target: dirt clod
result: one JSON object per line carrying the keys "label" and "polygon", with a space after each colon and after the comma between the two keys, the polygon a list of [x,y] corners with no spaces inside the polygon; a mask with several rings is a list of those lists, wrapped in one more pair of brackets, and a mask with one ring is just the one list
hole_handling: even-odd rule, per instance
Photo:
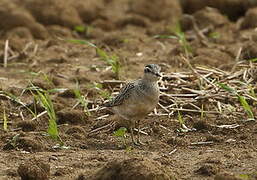
{"label": "dirt clod", "polygon": [[85,124],[86,122],[87,117],[86,116],[84,112],[79,110],[61,110],[56,113],[58,118],[57,122],[59,123],[57,124],[63,124],[67,123],[72,124]]}
{"label": "dirt clod", "polygon": [[193,127],[197,130],[207,130],[211,127],[210,126],[207,122],[208,121],[202,120],[198,120],[200,121],[196,121],[193,125]]}
{"label": "dirt clod", "polygon": [[228,23],[229,22],[227,18],[223,15],[216,9],[208,7],[205,8],[201,10],[196,12],[194,15],[195,18],[200,27],[204,28],[210,25],[216,26],[220,26]]}
{"label": "dirt clod", "polygon": [[241,26],[242,29],[253,28],[257,27],[257,8],[253,8],[248,10],[242,23]]}
{"label": "dirt clod", "polygon": [[192,63],[195,64],[210,64],[215,67],[222,67],[221,65],[227,64],[234,61],[234,59],[227,53],[217,49],[201,48],[200,48],[196,50],[196,56],[192,59]]}
{"label": "dirt clod", "polygon": [[72,126],[74,127],[70,127],[66,132],[68,134],[75,134],[73,133],[85,134],[85,131],[82,127],[78,126]]}
{"label": "dirt clod", "polygon": [[155,161],[147,159],[134,158],[126,160],[117,162],[117,161],[110,162],[104,167],[97,172],[96,173],[91,179],[98,180],[104,179],[107,180],[119,180],[117,179],[126,180],[139,180],[137,179],[146,180],[169,180],[176,179],[171,171],[162,166],[158,163]]}
{"label": "dirt clod", "polygon": [[50,165],[40,160],[32,159],[30,159],[24,163],[20,164],[17,171],[20,176],[22,180],[49,180],[50,174]]}
{"label": "dirt clod", "polygon": [[246,12],[248,8],[256,6],[256,2],[251,0],[210,0],[206,1],[198,0],[181,0],[181,2],[183,9],[185,13],[192,13],[201,9],[205,7],[211,7],[219,9],[222,13],[229,17],[230,19],[235,20],[239,18],[241,16]]}
{"label": "dirt clod", "polygon": [[72,173],[72,170],[69,168],[57,168],[55,173],[53,174],[56,176],[64,176],[64,175]]}
{"label": "dirt clod", "polygon": [[65,91],[58,94],[58,96],[66,98],[75,98],[75,95],[74,90],[70,89],[66,90]]}
{"label": "dirt clod", "polygon": [[22,131],[26,132],[33,131],[36,129],[37,123],[36,125],[35,121],[28,120],[26,121],[21,121],[17,123],[17,127],[22,128]]}
{"label": "dirt clod", "polygon": [[246,43],[245,44],[243,48],[243,53],[242,55],[244,59],[253,59],[257,57],[257,43],[252,41],[250,41]]}
{"label": "dirt clod", "polygon": [[203,165],[198,169],[195,171],[195,173],[200,174],[206,176],[211,176],[216,174],[217,172],[217,168],[213,165],[205,164]]}
{"label": "dirt clod", "polygon": [[[171,1],[167,0],[154,0],[149,3],[149,1],[145,0],[134,0],[132,1],[131,2],[131,11],[157,21],[160,20],[169,20],[175,17],[177,17],[181,14],[181,10],[179,4],[180,3],[176,0]],[[166,8],[161,11],[159,10],[164,6],[168,8],[166,10]]]}
{"label": "dirt clod", "polygon": [[29,137],[19,137],[17,141],[17,147],[22,149],[26,151],[32,152],[36,152],[41,151],[45,148],[44,147],[39,141]]}
{"label": "dirt clod", "polygon": [[25,6],[37,20],[39,22],[45,25],[58,25],[65,26],[70,28],[74,28],[75,26],[83,24],[75,8],[71,5],[72,1],[69,0],[64,2],[60,0],[47,0],[43,2],[44,1],[30,0],[25,0],[23,6]]}
{"label": "dirt clod", "polygon": [[242,178],[239,178],[231,174],[227,173],[219,173],[221,174],[217,174],[214,178],[214,180],[239,180]]}
{"label": "dirt clod", "polygon": [[23,8],[17,5],[13,2],[7,0],[3,0],[0,4],[0,28],[4,30],[7,30],[18,27],[25,27],[29,29],[33,34],[36,38],[38,38],[43,39],[47,37],[47,32],[46,30],[41,24],[37,23],[33,16],[27,11]]}

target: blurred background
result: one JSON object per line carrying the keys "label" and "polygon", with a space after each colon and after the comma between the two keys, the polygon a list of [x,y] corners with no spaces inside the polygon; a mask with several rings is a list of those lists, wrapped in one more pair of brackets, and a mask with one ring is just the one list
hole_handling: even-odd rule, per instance
{"label": "blurred background", "polygon": [[[257,127],[255,122],[257,110],[257,0],[0,0],[0,179],[29,179],[33,180],[64,179],[141,179],[192,179],[221,180],[256,179],[257,145]],[[147,145],[134,148],[129,144],[124,147],[123,140],[129,137],[129,133],[118,129],[124,125],[112,119],[110,112],[98,109],[100,104],[114,96],[124,83],[142,77],[144,65],[152,63],[158,64],[162,69],[164,76],[160,84],[162,92],[159,105],[142,123],[143,130],[142,136]]]}

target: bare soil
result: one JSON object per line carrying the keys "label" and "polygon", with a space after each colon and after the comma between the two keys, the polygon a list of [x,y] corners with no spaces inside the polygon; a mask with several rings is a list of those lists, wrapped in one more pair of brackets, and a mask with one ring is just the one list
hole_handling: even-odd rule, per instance
{"label": "bare soil", "polygon": [[[217,68],[229,72],[238,61],[257,58],[257,9],[255,1],[241,0],[234,1],[166,0],[101,0],[97,1],[91,0],[80,1],[72,0],[47,0],[43,1],[33,0],[0,0],[0,75],[0,126],[0,179],[58,180],[73,179],[81,180],[86,179],[104,180],[119,179],[167,180],[180,179],[232,180],[243,179],[257,179],[257,126],[256,121],[245,122],[247,115],[226,117],[219,115],[206,115],[203,121],[199,113],[181,112],[187,126],[197,131],[178,133],[179,125],[177,113],[167,116],[158,116],[153,113],[141,123],[147,135],[142,135],[145,146],[134,146],[129,143],[129,133],[127,133],[127,149],[118,138],[112,133],[122,126],[112,115],[105,118],[98,118],[110,113],[105,110],[93,110],[88,116],[81,105],[73,107],[78,101],[73,91],[79,83],[82,94],[89,100],[88,109],[93,109],[104,101],[99,89],[94,87],[94,83],[102,83],[104,91],[111,93],[117,92],[120,87],[120,82],[128,81],[141,77],[145,64],[154,63],[161,65],[163,74],[174,72],[192,72],[180,56],[185,52],[179,41],[173,38],[154,38],[155,35],[174,35],[172,31],[179,21],[192,51],[189,60],[193,66],[200,65]],[[57,91],[49,93],[56,111],[59,134],[65,146],[60,148],[57,142],[46,135],[48,124],[47,113],[35,119],[28,109],[37,114],[44,112],[44,108],[39,104],[35,105],[31,91],[24,91],[32,84],[46,90],[65,88],[65,92]],[[119,56],[121,66],[119,82],[108,65],[97,56],[95,49],[91,46],[68,42],[71,39],[84,39],[93,43],[110,54]],[[4,68],[5,47],[7,38],[9,40],[8,61],[7,67]],[[253,86],[257,95],[257,71],[253,71],[252,76],[255,80]],[[237,128],[227,129],[214,126],[240,124]],[[8,121],[8,131],[3,130],[3,118],[6,114]],[[256,118],[257,110],[256,101],[250,103]],[[87,30],[79,32],[75,30],[76,26],[85,26]],[[227,99],[228,104],[236,103],[234,99]],[[198,101],[197,104],[202,103],[205,108],[209,103]],[[28,107],[23,108],[16,98]],[[171,88],[167,93],[171,94],[175,92]],[[117,80],[110,84],[109,80]],[[212,142],[200,144],[196,142]],[[162,107],[157,107],[158,112]]]}

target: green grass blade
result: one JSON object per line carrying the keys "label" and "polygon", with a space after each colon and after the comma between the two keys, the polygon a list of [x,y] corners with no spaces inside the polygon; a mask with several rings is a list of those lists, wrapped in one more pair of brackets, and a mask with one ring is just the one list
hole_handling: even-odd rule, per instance
{"label": "green grass blade", "polygon": [[250,176],[247,174],[239,174],[238,177],[242,180],[250,180]]}
{"label": "green grass blade", "polygon": [[49,120],[49,124],[47,132],[52,139],[57,140],[59,139],[59,135],[56,121],[52,120]]}
{"label": "green grass blade", "polygon": [[80,44],[84,45],[88,45],[92,47],[97,48],[96,45],[95,45],[92,43],[88,41],[84,40],[70,39],[72,40],[65,40],[68,42]]}
{"label": "green grass blade", "polygon": [[179,110],[178,111],[178,120],[180,124],[180,125],[184,124],[184,120]]}
{"label": "green grass blade", "polygon": [[77,89],[74,89],[73,91],[75,95],[75,96],[78,100],[81,105],[84,109],[85,114],[89,116],[91,116],[91,114],[88,110],[88,102],[85,97],[86,96],[82,96],[78,85],[77,84]]}
{"label": "green grass blade", "polygon": [[256,62],[257,62],[257,58],[252,58],[254,59],[249,59],[249,61]]}
{"label": "green grass blade", "polygon": [[7,120],[8,122],[7,118],[5,108],[3,111],[3,128],[5,132],[6,130],[7,132],[8,128]]}
{"label": "green grass blade", "polygon": [[99,57],[101,57],[101,60],[106,61],[108,63],[109,63],[109,59],[110,59],[106,52],[105,51],[100,49],[101,48],[96,48],[96,52]]}
{"label": "green grass blade", "polygon": [[109,65],[112,67],[112,72],[115,73],[116,77],[119,78],[120,69],[121,65],[120,67],[120,62],[118,56],[114,55],[109,56],[105,51],[99,48],[96,48],[96,52],[99,57]]}
{"label": "green grass blade", "polygon": [[226,91],[233,93],[236,93],[235,89],[234,89],[223,83],[218,83],[220,82],[216,83],[223,89]]}
{"label": "green grass blade", "polygon": [[208,34],[208,38],[209,37],[213,39],[219,39],[220,38],[220,34],[217,32],[212,32]]}
{"label": "green grass blade", "polygon": [[249,90],[250,88],[249,93],[252,97],[257,98],[256,94],[255,93],[254,89],[251,85],[249,88]]}
{"label": "green grass blade", "polygon": [[69,42],[81,44],[86,45],[88,45],[95,48],[96,52],[96,53],[100,58],[100,60],[104,61],[113,68],[112,69],[112,70],[115,74],[117,78],[119,78],[120,66],[120,64],[118,56],[114,55],[108,55],[108,53],[107,53],[103,50],[99,48],[95,45],[90,42],[83,40],[79,40],[73,39],[71,40],[66,40]]}
{"label": "green grass blade", "polygon": [[200,119],[203,120],[204,116],[204,105],[202,103],[201,108],[201,114]]}
{"label": "green grass blade", "polygon": [[254,119],[254,115],[252,111],[250,106],[246,100],[244,96],[238,96],[238,99],[240,103],[243,107],[249,118],[250,119]]}
{"label": "green grass blade", "polygon": [[76,32],[80,32],[81,33],[86,32],[87,28],[87,27],[80,25],[76,26],[75,25],[74,29]]}
{"label": "green grass blade", "polygon": [[118,129],[119,130],[114,131],[113,135],[117,137],[125,137],[125,134],[127,130],[125,127],[122,127]]}
{"label": "green grass blade", "polygon": [[158,39],[178,39],[178,37],[173,35],[156,35],[154,36],[153,37],[153,38]]}
{"label": "green grass blade", "polygon": [[46,91],[49,93],[62,93],[66,91],[67,90],[69,89],[65,88],[53,88],[55,89],[50,89]]}
{"label": "green grass blade", "polygon": [[120,64],[119,58],[117,56],[113,55],[111,58],[112,62],[111,60],[112,71],[116,74],[116,77],[119,77],[120,67],[121,67]]}
{"label": "green grass blade", "polygon": [[174,33],[179,41],[179,42],[183,49],[185,54],[188,55],[190,53],[192,53],[192,48],[188,42],[186,38],[186,36],[185,34],[182,30],[180,23],[177,23],[175,27],[171,28],[171,32]]}
{"label": "green grass blade", "polygon": [[3,95],[7,96],[13,101],[27,109],[34,117],[36,116],[34,112],[29,108],[27,107],[25,103],[22,102],[19,98],[12,94],[8,92],[2,91],[0,91],[0,94],[5,94]]}
{"label": "green grass blade", "polygon": [[38,97],[37,97],[41,102],[43,106],[47,112],[47,113],[49,117],[49,123],[47,132],[50,137],[55,140],[60,140],[59,136],[58,129],[56,121],[56,115],[54,109],[53,104],[48,93],[46,92],[41,92],[37,90]]}

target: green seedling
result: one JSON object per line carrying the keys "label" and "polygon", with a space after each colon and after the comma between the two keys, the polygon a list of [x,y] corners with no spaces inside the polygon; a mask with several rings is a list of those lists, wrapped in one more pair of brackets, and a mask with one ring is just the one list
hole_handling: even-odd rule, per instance
{"label": "green seedling", "polygon": [[181,127],[184,123],[185,125],[185,122],[179,110],[178,111],[178,120],[180,124]]}
{"label": "green seedling", "polygon": [[186,39],[185,33],[183,32],[181,27],[179,23],[177,23],[177,24],[173,30],[172,30],[174,34],[175,34],[178,39],[180,44],[183,48],[185,54],[188,56],[188,54],[192,53],[192,49],[187,40]]}
{"label": "green seedling", "polygon": [[247,174],[249,173],[245,174],[241,174],[237,175],[238,178],[244,180],[252,180],[256,179],[257,175],[257,172],[252,172],[254,173],[251,173]]}
{"label": "green seedling", "polygon": [[256,98],[257,98],[257,96],[255,92],[253,87],[251,86],[249,86],[250,91],[249,89],[249,91],[250,95]]}
{"label": "green seedling", "polygon": [[82,33],[86,32],[87,27],[80,25],[79,26],[75,26],[74,29],[76,32]]}
{"label": "green seedling", "polygon": [[96,54],[101,58],[99,59],[105,62],[112,67],[112,71],[115,75],[117,79],[119,79],[120,71],[121,67],[119,57],[116,55],[115,54],[111,55],[107,54],[107,52],[97,47],[97,46],[90,42],[83,40],[67,40],[68,42],[81,44],[86,45],[88,45],[96,49]]}
{"label": "green seedling", "polygon": [[5,132],[6,130],[7,132],[8,128],[7,120],[8,122],[5,109],[4,107],[3,114],[3,128]]}
{"label": "green seedling", "polygon": [[17,144],[17,141],[20,136],[20,134],[16,134],[16,135],[11,138],[13,139],[11,139],[7,142],[8,146],[11,146],[12,148],[16,148]]}
{"label": "green seedling", "polygon": [[82,40],[73,39],[71,40],[67,40],[67,42],[79,44],[83,45],[87,45],[93,47],[93,48],[97,48],[96,45],[95,45],[92,43],[88,41]]}
{"label": "green seedling", "polygon": [[101,97],[105,99],[110,99],[111,97],[111,93],[110,95],[109,91],[103,89],[103,85],[99,83],[94,82],[93,84],[88,87],[96,89]]}
{"label": "green seedling", "polygon": [[254,59],[249,59],[249,61],[253,62],[257,62],[257,58],[252,58]]}
{"label": "green seedling", "polygon": [[[23,94],[27,91],[29,91],[33,94],[32,92],[36,92],[38,91],[42,92],[55,93],[61,93],[67,90],[67,88],[56,88],[45,90],[42,89],[36,86],[32,85],[33,86],[28,87],[23,90],[21,94]],[[30,83],[32,84],[31,81]]]}
{"label": "green seedling", "polygon": [[128,146],[126,144],[126,135],[127,129],[124,127],[122,127],[118,129],[119,130],[114,131],[113,135],[121,140],[124,147]]}
{"label": "green seedling", "polygon": [[253,87],[250,85],[249,87],[249,91],[250,97],[251,95],[254,99],[255,97],[255,102],[252,104],[256,104],[257,103],[256,98],[257,100],[257,96],[255,92]]}
{"label": "green seedling", "polygon": [[208,38],[209,37],[213,39],[219,39],[220,38],[220,34],[217,32],[212,32],[208,34]]}
{"label": "green seedling", "polygon": [[110,93],[106,90],[101,89],[99,92],[100,96],[104,98],[105,99],[110,99],[111,97]]}
{"label": "green seedling", "polygon": [[244,96],[241,96],[237,95],[238,99],[240,103],[243,107],[248,116],[249,120],[254,120],[254,115],[252,111],[250,106],[246,100]]}
{"label": "green seedling", "polygon": [[125,38],[121,41],[124,43],[128,43],[130,40]]}
{"label": "green seedling", "polygon": [[103,50],[99,48],[96,48],[96,52],[97,54],[101,59],[102,60],[112,67],[112,71],[115,75],[117,79],[119,79],[120,71],[121,66],[120,65],[119,57],[115,55],[109,55]]}
{"label": "green seedling", "polygon": [[54,86],[54,84],[47,74],[43,73],[42,72],[43,78],[46,82],[48,85]]}
{"label": "green seedling", "polygon": [[36,77],[37,77],[41,74],[40,70],[39,72],[35,72],[27,70],[21,70],[17,72],[24,74],[25,74],[33,78],[32,79],[32,80]]}
{"label": "green seedling", "polygon": [[47,84],[52,85],[53,85],[53,83],[51,79],[47,74],[41,71],[36,72],[30,71],[28,71],[22,70],[18,72],[26,74],[32,77],[31,81],[32,80],[35,78],[39,78],[38,77],[43,79],[43,80],[47,82]]}
{"label": "green seedling", "polygon": [[239,178],[243,180],[247,180],[250,179],[249,175],[247,174],[242,174],[238,175]]}
{"label": "green seedling", "polygon": [[254,120],[254,118],[255,120],[254,115],[249,104],[248,103],[245,97],[238,94],[238,92],[233,88],[229,87],[229,86],[222,83],[218,83],[219,86],[226,91],[227,91],[235,95],[235,97],[236,95],[241,105],[245,111],[248,116],[249,121],[250,120]]}
{"label": "green seedling", "polygon": [[[35,117],[37,115],[29,108],[28,108],[26,104],[22,102],[19,98],[11,93],[4,91],[0,91],[0,94],[6,97],[12,101],[25,108],[26,109]],[[20,93],[22,94],[25,92]]]}
{"label": "green seedling", "polygon": [[83,33],[82,34],[84,33],[85,36],[89,36],[93,28],[91,26],[87,26],[79,25],[80,26],[76,26],[74,27],[74,31],[75,31],[79,33]]}
{"label": "green seedling", "polygon": [[230,92],[231,93],[236,93],[235,89],[232,88],[222,83],[218,83],[219,86],[226,91]]}
{"label": "green seedling", "polygon": [[40,89],[36,91],[37,93],[38,94],[34,95],[36,99],[40,102],[47,112],[49,119],[49,123],[47,132],[50,137],[55,140],[57,140],[61,142],[61,140],[59,136],[56,120],[57,120],[55,112],[52,101],[48,93],[48,92],[45,91],[41,89]]}
{"label": "green seedling", "polygon": [[[179,110],[177,111],[178,113],[178,120],[180,124],[180,128],[176,130],[179,132],[182,132],[183,133],[191,131],[195,131],[195,129],[193,128],[189,129],[191,128],[189,128],[185,125],[185,121],[182,116]],[[178,108],[177,104],[176,107]]]}
{"label": "green seedling", "polygon": [[80,103],[83,108],[86,115],[89,116],[91,115],[88,109],[88,101],[87,101],[85,96],[81,95],[80,87],[79,87],[78,82],[76,86],[77,86],[76,89],[73,90],[76,98],[77,98],[79,105]]}
{"label": "green seedling", "polygon": [[191,52],[192,54],[192,49],[187,40],[186,39],[185,33],[183,32],[181,27],[179,23],[176,23],[178,24],[174,27],[169,29],[169,31],[172,32],[170,33],[175,35],[155,35],[154,38],[163,39],[177,39],[179,43],[182,47],[184,52],[186,55],[187,57]]}
{"label": "green seedling", "polygon": [[188,128],[185,126],[185,122],[179,110],[178,111],[178,120],[180,124],[180,128],[176,130],[179,132],[188,132]]}

